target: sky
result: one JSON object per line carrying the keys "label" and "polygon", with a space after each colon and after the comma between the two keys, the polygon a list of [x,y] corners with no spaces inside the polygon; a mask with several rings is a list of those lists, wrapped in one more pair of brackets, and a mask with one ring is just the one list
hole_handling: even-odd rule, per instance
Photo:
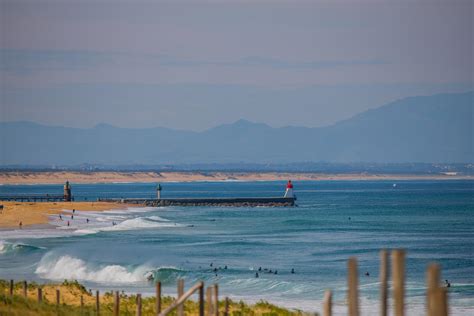
{"label": "sky", "polygon": [[242,119],[265,123],[275,127],[291,125],[313,127],[325,126],[403,97],[473,90],[473,2],[457,0],[445,1],[336,1],[112,1],[98,0],[92,1],[0,0],[0,121],[32,121],[45,124],[88,128],[100,123],[136,128],[161,126],[178,129],[201,130]]}

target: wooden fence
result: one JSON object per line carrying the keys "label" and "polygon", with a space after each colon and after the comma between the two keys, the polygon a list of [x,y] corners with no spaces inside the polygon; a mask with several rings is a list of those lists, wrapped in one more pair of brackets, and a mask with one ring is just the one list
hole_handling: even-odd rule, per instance
{"label": "wooden fence", "polygon": [[[184,280],[179,278],[177,288],[177,298],[166,309],[162,310],[162,289],[161,282],[156,282],[156,299],[155,316],[165,316],[176,310],[178,316],[184,316],[184,304],[193,294],[198,293],[199,316],[229,316],[229,298],[225,298],[224,310],[219,310],[219,292],[217,283],[208,287],[204,296],[204,282],[198,282],[184,293]],[[427,285],[426,296],[426,316],[448,316],[448,304],[447,289],[440,284],[440,267],[436,264],[430,264],[427,269],[426,278]],[[391,267],[393,310],[393,316],[405,316],[405,305],[405,250],[392,250],[391,255]],[[352,316],[359,316],[359,297],[357,260],[354,256],[348,259],[347,267],[348,271],[347,278],[348,289],[347,294],[347,315]],[[389,257],[389,253],[384,249],[380,253],[380,316],[388,316],[388,305]],[[328,290],[324,294],[322,316],[332,316],[332,291]],[[118,316],[120,312],[120,296],[118,290],[114,294],[113,315]],[[136,295],[136,316],[142,316],[142,298],[140,293]],[[97,289],[95,297],[95,307],[96,315],[100,315],[100,294]],[[22,284],[22,295],[27,299],[28,287],[25,280]],[[38,286],[37,299],[39,303],[43,301],[43,289]],[[10,280],[9,295],[14,296],[14,281]],[[60,290],[56,288],[56,305],[60,306]],[[81,311],[85,306],[82,294],[80,300]]]}

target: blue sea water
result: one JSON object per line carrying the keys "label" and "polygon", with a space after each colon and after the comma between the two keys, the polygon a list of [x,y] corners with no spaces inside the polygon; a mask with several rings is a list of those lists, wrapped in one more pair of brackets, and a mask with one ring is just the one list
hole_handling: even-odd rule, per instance
{"label": "blue sea water", "polygon": [[[326,289],[333,289],[336,314],[345,315],[347,259],[353,255],[358,258],[361,309],[364,315],[378,315],[379,249],[405,248],[407,252],[406,270],[407,278],[407,309],[410,315],[424,314],[425,272],[428,264],[437,261],[442,267],[442,279],[449,279],[452,285],[449,291],[451,315],[473,314],[474,308],[474,181],[395,181],[368,181],[295,181],[298,207],[278,208],[184,207],[132,208],[103,212],[77,212],[72,220],[68,214],[62,222],[57,216],[51,217],[49,227],[0,230],[0,279],[24,279],[41,281],[77,279],[89,288],[105,290],[117,289],[153,295],[153,284],[146,279],[149,274],[163,281],[165,294],[175,294],[176,280],[183,277],[188,286],[200,279],[207,284],[219,283],[221,295],[252,302],[262,299],[292,308],[317,312]],[[282,196],[285,182],[224,182],[164,183],[162,197]],[[74,199],[92,201],[99,197],[153,197],[156,184],[73,184]],[[2,185],[0,194],[61,194],[62,187],[57,185]],[[259,267],[273,272],[258,272]]]}

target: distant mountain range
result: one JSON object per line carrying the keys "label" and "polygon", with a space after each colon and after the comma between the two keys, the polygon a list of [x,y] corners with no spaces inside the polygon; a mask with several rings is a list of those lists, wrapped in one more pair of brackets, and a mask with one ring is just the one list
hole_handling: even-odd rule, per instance
{"label": "distant mountain range", "polygon": [[400,163],[404,162],[453,163],[474,163],[473,144],[473,121],[474,92],[457,94],[442,94],[430,96],[405,98],[365,112],[330,126],[318,128],[294,127],[273,128],[265,124],[240,120],[232,124],[221,125],[202,132],[176,130],[165,128],[128,129],[102,124],[90,129],[46,126],[30,122],[0,122],[0,165],[77,165],[87,163],[123,165],[136,164],[230,163],[234,162],[253,163],[278,163],[311,161]]}

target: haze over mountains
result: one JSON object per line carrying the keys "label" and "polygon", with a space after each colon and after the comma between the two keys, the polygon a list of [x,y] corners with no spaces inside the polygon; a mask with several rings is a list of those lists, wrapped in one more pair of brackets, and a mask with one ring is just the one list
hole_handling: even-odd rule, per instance
{"label": "haze over mountains", "polygon": [[278,163],[312,161],[343,162],[378,162],[382,163],[425,162],[431,163],[442,162],[474,162],[473,143],[473,109],[474,92],[458,94],[442,94],[431,96],[405,98],[365,112],[330,126],[318,128],[296,127],[273,128],[265,124],[240,120],[232,124],[221,125],[202,132],[175,130],[164,128],[128,129],[102,124],[90,129],[46,126],[30,122],[0,122],[1,151],[0,165],[76,165],[85,163],[108,164],[145,164],[214,163],[244,162],[253,163]]}

